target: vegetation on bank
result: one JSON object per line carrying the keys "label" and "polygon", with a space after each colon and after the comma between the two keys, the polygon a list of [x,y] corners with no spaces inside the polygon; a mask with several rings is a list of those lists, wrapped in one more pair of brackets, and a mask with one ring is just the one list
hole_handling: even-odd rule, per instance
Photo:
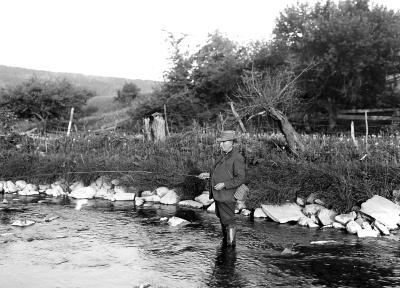
{"label": "vegetation on bank", "polygon": [[[114,178],[120,178],[128,185],[133,185],[142,190],[154,189],[159,186],[167,186],[176,189],[183,199],[191,199],[205,189],[207,184],[193,176],[209,169],[219,152],[215,133],[206,133],[195,129],[189,132],[172,135],[165,144],[156,145],[134,136],[110,133],[98,135],[90,134],[77,134],[52,140],[11,135],[1,139],[0,178],[4,180],[13,180],[24,179],[37,184],[48,183],[63,178],[70,182],[80,180],[88,184],[101,175],[108,175]],[[392,135],[373,135],[368,138],[368,154],[365,150],[365,139],[358,138],[360,147],[358,151],[348,136],[301,135],[306,147],[305,151],[299,158],[285,152],[284,140],[281,134],[269,135],[242,135],[237,147],[246,155],[248,167],[248,184],[251,190],[247,204],[249,208],[259,207],[261,203],[281,203],[294,200],[296,196],[307,196],[313,192],[326,202],[328,206],[340,212],[345,212],[376,194],[390,198],[393,190],[399,184],[400,136]]]}

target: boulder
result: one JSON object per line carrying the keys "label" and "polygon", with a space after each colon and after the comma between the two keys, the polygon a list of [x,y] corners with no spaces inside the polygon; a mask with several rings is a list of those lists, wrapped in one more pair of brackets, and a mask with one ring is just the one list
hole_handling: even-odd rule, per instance
{"label": "boulder", "polygon": [[282,205],[266,205],[262,204],[261,207],[264,213],[273,220],[280,223],[286,223],[290,221],[296,221],[296,222],[304,215],[301,211],[301,206],[298,205],[294,203],[286,203]]}
{"label": "boulder", "polygon": [[207,208],[207,212],[214,213],[215,213],[215,202],[213,203]]}
{"label": "boulder", "polygon": [[0,192],[3,192],[6,182],[4,181],[0,181]]}
{"label": "boulder", "polygon": [[312,219],[304,215],[303,216],[299,218],[298,223],[298,225],[302,226],[306,226],[312,228],[316,228],[320,226]]}
{"label": "boulder", "polygon": [[400,223],[400,206],[387,199],[383,197],[375,194],[372,198],[361,204],[361,212],[372,217],[377,220],[391,230],[397,228],[397,223]]}
{"label": "boulder", "polygon": [[112,199],[115,201],[134,201],[136,195],[133,193],[121,192],[117,192],[113,195]]}
{"label": "boulder", "polygon": [[169,188],[165,187],[159,187],[155,189],[154,193],[160,197],[161,198],[167,194],[170,190]]}
{"label": "boulder", "polygon": [[351,212],[346,214],[342,214],[335,216],[335,221],[341,223],[339,224],[345,225],[350,221],[355,220],[356,216],[357,216],[356,212],[352,211]]}
{"label": "boulder", "polygon": [[251,211],[247,209],[242,209],[240,213],[241,215],[246,216],[250,216],[251,215]]}
{"label": "boulder", "polygon": [[135,200],[135,204],[136,206],[140,206],[144,204],[144,200],[140,197],[136,197]]}
{"label": "boulder", "polygon": [[120,180],[118,179],[113,179],[111,182],[112,185],[116,186],[120,185]]}
{"label": "boulder", "polygon": [[254,211],[254,215],[253,213],[254,218],[266,218],[268,217],[265,212],[264,212],[262,208],[256,208]]}
{"label": "boulder", "polygon": [[296,204],[298,204],[300,206],[305,206],[305,200],[303,198],[299,197],[297,197],[296,200]]}
{"label": "boulder", "polygon": [[119,186],[115,186],[114,189],[115,193],[127,193],[127,188],[126,186],[118,185]]}
{"label": "boulder", "polygon": [[76,203],[75,210],[81,210],[83,206],[87,206],[88,204],[88,200],[86,199],[78,199]]}
{"label": "boulder", "polygon": [[390,235],[389,229],[383,224],[376,220],[375,220],[373,224],[375,228],[376,227],[383,235]]}
{"label": "boulder", "polygon": [[141,196],[141,197],[145,197],[154,195],[154,192],[150,191],[142,191]]}
{"label": "boulder", "polygon": [[149,195],[151,196],[140,197],[146,202],[156,202],[156,203],[160,202],[161,199],[160,198],[158,195]]}
{"label": "boulder", "polygon": [[302,213],[307,216],[310,217],[311,215],[315,215],[324,207],[318,204],[308,204],[302,209]]}
{"label": "boulder", "polygon": [[39,184],[38,187],[39,192],[45,192],[46,190],[51,188],[50,184]]}
{"label": "boulder", "polygon": [[319,199],[315,199],[314,202],[316,204],[323,206],[325,205],[325,202],[323,200]]}
{"label": "boulder", "polygon": [[18,191],[18,187],[11,181],[7,181],[6,183],[6,187],[4,188],[4,192],[7,193],[14,193]]}
{"label": "boulder", "polygon": [[104,188],[99,188],[94,190],[96,190],[95,196],[94,196],[95,198],[112,199],[113,194],[114,196],[114,192],[113,190],[109,190]]}
{"label": "boulder", "polygon": [[186,200],[178,202],[178,205],[182,206],[186,206],[194,208],[203,208],[203,204],[199,202],[192,200]]}
{"label": "boulder", "polygon": [[160,203],[162,204],[171,205],[177,204],[179,201],[179,197],[175,191],[173,190],[169,190],[168,193],[167,193],[160,199]]}
{"label": "boulder", "polygon": [[19,190],[23,190],[27,185],[26,181],[22,180],[17,180],[15,183],[15,184]]}
{"label": "boulder", "polygon": [[346,229],[346,226],[341,223],[337,222],[333,222],[332,224],[333,228],[338,229]]}
{"label": "boulder", "polygon": [[332,225],[333,222],[335,222],[335,216],[338,214],[334,211],[326,208],[321,208],[323,209],[320,209],[317,215],[317,217],[323,226],[330,225]]}
{"label": "boulder", "polygon": [[374,229],[371,228],[371,226],[367,226],[366,228],[358,230],[357,232],[357,236],[360,238],[367,237],[378,237],[380,233],[378,230]]}
{"label": "boulder", "polygon": [[175,227],[176,226],[183,226],[189,224],[190,222],[184,219],[174,216],[172,217],[168,220],[168,224],[171,226]]}
{"label": "boulder", "polygon": [[96,191],[94,188],[89,186],[90,187],[84,187],[73,190],[69,195],[71,197],[77,199],[90,199],[95,197]]}
{"label": "boulder", "polygon": [[306,202],[308,204],[313,204],[315,199],[317,198],[317,194],[316,193],[312,193],[307,197]]}
{"label": "boulder", "polygon": [[18,195],[25,196],[39,195],[39,191],[34,190],[24,189],[25,190],[18,191]]}
{"label": "boulder", "polygon": [[71,192],[72,191],[76,189],[85,187],[84,183],[81,181],[77,181],[75,182],[69,186]]}
{"label": "boulder", "polygon": [[351,234],[355,234],[360,230],[362,230],[362,228],[357,222],[353,221],[349,221],[346,225],[346,230]]}
{"label": "boulder", "polygon": [[35,225],[35,221],[31,220],[16,220],[10,225],[15,226],[24,227],[33,225],[34,223]]}
{"label": "boulder", "polygon": [[214,201],[214,199],[209,199],[209,193],[210,192],[206,191],[204,192],[200,195],[196,197],[195,198],[194,200],[203,204],[203,206],[207,206],[211,205]]}

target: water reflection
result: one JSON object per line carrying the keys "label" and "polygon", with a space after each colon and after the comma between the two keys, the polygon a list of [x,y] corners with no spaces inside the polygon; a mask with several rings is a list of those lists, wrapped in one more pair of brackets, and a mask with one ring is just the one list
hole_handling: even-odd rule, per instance
{"label": "water reflection", "polygon": [[238,273],[236,269],[237,256],[237,252],[236,248],[230,247],[225,246],[227,245],[219,245],[221,246],[217,249],[214,266],[212,271],[212,275],[209,283],[208,284],[209,287],[243,287],[242,282]]}

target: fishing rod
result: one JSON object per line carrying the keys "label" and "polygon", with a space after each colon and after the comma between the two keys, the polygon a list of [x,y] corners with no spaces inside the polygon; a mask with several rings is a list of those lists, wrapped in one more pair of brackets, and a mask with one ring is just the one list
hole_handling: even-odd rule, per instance
{"label": "fishing rod", "polygon": [[[34,177],[51,176],[55,175],[74,174],[83,174],[104,173],[119,173],[133,178],[129,175],[126,174],[131,173],[135,173],[156,174],[166,174],[168,173],[163,173],[150,171],[140,170],[107,170],[109,171],[101,170],[96,170],[94,171],[76,171],[62,172],[44,173],[38,174],[18,176],[14,176],[11,178],[21,178]],[[175,175],[178,175],[188,177],[198,177],[198,174],[193,174],[175,173]]]}

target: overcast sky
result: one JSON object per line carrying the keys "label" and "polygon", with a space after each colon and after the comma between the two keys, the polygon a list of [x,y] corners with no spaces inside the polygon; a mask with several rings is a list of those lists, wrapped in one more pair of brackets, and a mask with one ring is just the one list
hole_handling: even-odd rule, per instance
{"label": "overcast sky", "polygon": [[[59,72],[68,72],[92,75],[119,77],[134,79],[162,80],[163,72],[168,68],[169,46],[166,40],[168,31],[178,36],[182,33],[187,34],[191,49],[201,45],[208,34],[218,30],[231,39],[243,43],[253,40],[270,39],[276,18],[287,5],[296,4],[297,0],[143,0],[0,0],[0,65],[11,66]],[[400,9],[400,0],[376,0],[372,3],[382,4],[392,9]]]}

